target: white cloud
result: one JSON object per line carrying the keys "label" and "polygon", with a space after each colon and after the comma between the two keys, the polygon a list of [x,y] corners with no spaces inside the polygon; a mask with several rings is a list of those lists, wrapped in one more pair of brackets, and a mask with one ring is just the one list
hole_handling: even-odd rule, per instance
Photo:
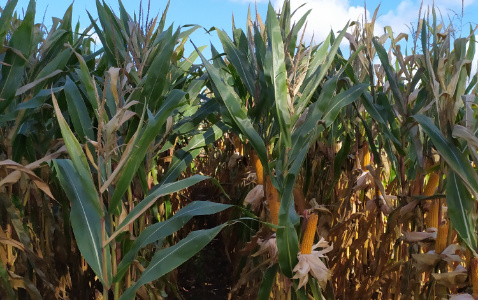
{"label": "white cloud", "polygon": [[[312,10],[307,20],[308,24],[307,23],[306,37],[311,38],[313,34],[315,42],[320,42],[325,39],[332,29],[336,32],[342,29],[349,20],[362,22],[362,18],[365,11],[363,7],[359,6],[351,6],[349,1],[345,0],[336,0],[332,1],[328,0],[309,0],[294,16],[294,21],[297,21],[306,11],[310,9]],[[304,0],[291,0],[291,11],[293,11],[303,4]],[[274,0],[274,7],[279,10],[282,6],[282,0]],[[369,16],[370,12],[367,12],[367,16]]]}
{"label": "white cloud", "polygon": [[[308,0],[306,4],[298,12],[294,17],[294,21],[297,21],[308,9],[312,9],[308,19],[306,35],[310,39],[314,34],[314,39],[316,43],[323,41],[332,29],[337,32],[343,28],[348,21],[357,21],[362,22],[365,11],[364,6],[352,6],[349,0]],[[411,24],[415,24],[415,29],[418,19],[418,13],[420,6],[420,1],[402,0],[395,9],[386,11],[381,7],[378,12],[378,16],[375,27],[375,35],[382,35],[384,26],[391,26],[394,31],[395,36],[402,32],[409,34]],[[453,19],[454,13],[461,14],[462,0],[435,0],[435,8],[436,6],[439,19],[441,21],[440,12],[447,23],[449,20],[448,16]],[[293,11],[305,2],[305,0],[291,0],[291,10]],[[433,5],[433,0],[425,0],[423,3],[422,16],[425,14],[427,7]],[[367,7],[366,15],[369,21],[376,7]],[[283,0],[274,0],[273,3],[276,10],[281,9]],[[465,7],[473,3],[473,0],[464,0]],[[244,0],[234,0],[237,1],[246,1]]]}

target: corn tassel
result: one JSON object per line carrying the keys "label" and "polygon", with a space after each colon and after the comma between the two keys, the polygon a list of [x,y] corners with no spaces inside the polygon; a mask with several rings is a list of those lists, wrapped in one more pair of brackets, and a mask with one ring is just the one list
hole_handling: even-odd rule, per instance
{"label": "corn tassel", "polygon": [[255,168],[257,177],[257,180],[258,184],[262,185],[263,183],[263,168],[262,164],[260,160],[255,152],[253,152],[252,156],[253,164]]}
{"label": "corn tassel", "polygon": [[272,184],[271,180],[269,176],[267,176],[266,191],[266,197],[267,199],[270,212],[270,222],[276,225],[278,225],[278,220],[280,205],[278,192],[276,189]]}
{"label": "corn tassel", "polygon": [[435,227],[433,228],[438,228],[439,221],[439,217],[440,201],[438,200],[434,200],[436,201],[433,201],[427,214],[426,221],[426,225],[428,228]]}
{"label": "corn tassel", "polygon": [[424,196],[428,197],[433,195],[434,194],[439,182],[439,178],[438,174],[434,173],[431,173],[429,177],[429,179],[424,191]]}
{"label": "corn tassel", "polygon": [[435,247],[435,251],[437,254],[441,254],[445,249],[447,246],[447,242],[449,226],[448,224],[443,224],[438,227],[438,231],[437,236]]}
{"label": "corn tassel", "polygon": [[316,214],[312,214],[308,220],[307,223],[306,229],[303,236],[300,251],[301,254],[309,254],[311,253],[315,235],[318,221],[318,215]]}
{"label": "corn tassel", "polygon": [[471,260],[471,281],[473,289],[473,296],[475,299],[478,298],[478,259],[477,257],[473,257]]}
{"label": "corn tassel", "polygon": [[367,142],[365,142],[364,145],[363,159],[362,166],[362,170],[366,170],[366,166],[370,164],[371,161],[370,156],[369,146]]}

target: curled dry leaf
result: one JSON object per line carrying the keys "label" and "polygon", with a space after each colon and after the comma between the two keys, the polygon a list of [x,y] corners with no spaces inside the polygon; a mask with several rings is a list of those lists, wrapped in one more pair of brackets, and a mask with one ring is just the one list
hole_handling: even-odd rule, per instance
{"label": "curled dry leaf", "polygon": [[450,295],[452,296],[448,299],[451,300],[474,300],[474,297],[472,295],[468,294],[453,294],[455,295]]}
{"label": "curled dry leaf", "polygon": [[377,206],[377,202],[379,203],[380,209],[385,215],[389,215],[391,213],[392,209],[392,208],[388,202],[386,201],[382,195],[379,195],[378,200],[375,198],[366,202],[366,208],[369,212],[370,211],[374,210]]}
{"label": "curled dry leaf", "polygon": [[453,288],[459,286],[463,286],[467,278],[467,271],[463,266],[459,265],[458,265],[454,271],[445,273],[433,273],[431,274],[436,281],[440,284],[450,288]]}
{"label": "curled dry leaf", "polygon": [[117,105],[119,104],[119,99],[118,95],[117,82],[119,74],[120,68],[110,67],[109,71],[108,71],[111,81],[110,89],[113,95],[113,97]]}
{"label": "curled dry leaf", "polygon": [[268,238],[264,239],[260,239],[256,242],[260,247],[258,251],[251,256],[255,257],[265,253],[268,253],[270,258],[271,258],[271,263],[275,263],[277,260],[278,256],[278,251],[276,238],[276,234],[274,233]]}
{"label": "curled dry leaf", "polygon": [[258,185],[252,189],[247,195],[244,200],[243,205],[245,206],[250,205],[253,211],[257,211],[264,197],[264,194],[263,185]]}
{"label": "curled dry leaf", "polygon": [[443,260],[445,261],[450,265],[451,265],[455,262],[461,262],[462,260],[460,256],[460,254],[464,253],[464,248],[457,244],[450,244],[440,255]]}
{"label": "curled dry leaf", "polygon": [[404,233],[403,240],[410,243],[426,241],[428,241],[436,239],[437,235],[437,229],[432,227],[428,229],[424,232],[408,232]]}
{"label": "curled dry leaf", "polygon": [[413,259],[416,261],[415,267],[419,273],[427,271],[432,269],[440,260],[440,255],[436,254],[434,251],[430,251],[430,252],[422,254],[412,254]]}
{"label": "curled dry leaf", "polygon": [[418,200],[415,200],[407,204],[400,208],[400,214],[403,216],[410,212],[412,212],[419,202]]}
{"label": "curled dry leaf", "polygon": [[440,254],[438,254],[433,250],[423,254],[412,254],[413,259],[417,262],[415,266],[418,272],[422,272],[430,270],[441,260],[446,261],[449,266],[453,266],[457,262],[462,262],[460,255],[465,250],[459,245],[455,244],[451,244]]}
{"label": "curled dry leaf", "polygon": [[319,205],[314,197],[309,202],[309,206],[311,207],[311,211],[315,211],[315,213],[319,214],[319,219],[317,227],[317,230],[320,237],[326,238],[328,237],[330,229],[331,229],[334,218],[332,212],[323,205]]}
{"label": "curled dry leaf", "polygon": [[45,182],[32,171],[33,170],[39,167],[42,163],[52,161],[50,160],[57,158],[61,154],[66,151],[66,147],[64,146],[52,154],[47,155],[41,159],[29,164],[24,166],[14,161],[8,159],[0,162],[0,167],[3,166],[9,169],[15,170],[0,181],[0,186],[7,184],[13,184],[17,182],[21,177],[21,173],[24,173],[28,175],[30,179],[34,182],[37,187],[47,194],[50,198],[55,199],[53,196],[49,187]]}
{"label": "curled dry leaf", "polygon": [[354,191],[361,190],[365,189],[366,188],[372,187],[373,183],[373,177],[369,171],[365,171],[361,173],[357,179],[357,182],[353,189]]}

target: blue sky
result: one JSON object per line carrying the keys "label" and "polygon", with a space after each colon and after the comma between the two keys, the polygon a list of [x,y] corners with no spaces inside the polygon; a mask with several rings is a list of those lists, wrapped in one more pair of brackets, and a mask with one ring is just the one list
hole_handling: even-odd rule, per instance
{"label": "blue sky", "polygon": [[[242,0],[171,0],[167,20],[170,25],[173,21],[175,25],[198,24],[208,29],[213,26],[221,28],[231,33],[231,18],[234,13],[236,26],[244,28],[249,4],[254,11],[254,1]],[[297,16],[304,14],[309,9],[313,9],[309,17],[306,36],[311,38],[313,34],[316,43],[322,41],[331,29],[340,30],[348,20],[360,20],[365,10],[363,1],[349,0],[291,0],[291,5],[293,9],[304,3],[308,3]],[[383,27],[389,25],[395,30],[395,34],[402,32],[409,33],[408,25],[417,21],[420,1],[413,0],[389,1],[384,0],[381,5],[375,35],[383,34]],[[464,14],[462,20],[461,15],[462,0],[435,0],[435,4],[439,9],[445,20],[452,19],[459,35],[462,28],[462,35],[468,35],[470,22],[474,27],[478,22],[478,1],[470,0],[464,0]],[[41,22],[45,14],[45,25],[52,25],[51,17],[62,17],[71,2],[54,0],[37,0],[37,22]],[[77,0],[74,4],[73,12],[74,20],[79,20],[81,28],[87,27],[90,22],[86,13],[86,9],[95,17],[97,16],[95,0]],[[206,34],[204,30],[198,30],[191,38],[196,45],[206,45],[211,42],[218,46],[219,44],[216,33]],[[166,5],[167,0],[157,1],[152,0],[150,10],[150,16],[163,11]],[[123,3],[130,15],[139,11],[139,1],[124,0]],[[369,18],[381,1],[374,0],[366,2],[367,14]],[[265,20],[267,6],[269,1],[257,0],[258,11]],[[28,5],[28,0],[20,0],[16,8],[19,12]],[[117,12],[117,0],[107,0],[108,4]],[[282,0],[271,0],[272,4],[278,9],[282,6]],[[431,4],[432,0],[424,0],[424,7]],[[147,0],[143,0],[143,6],[147,7]]]}

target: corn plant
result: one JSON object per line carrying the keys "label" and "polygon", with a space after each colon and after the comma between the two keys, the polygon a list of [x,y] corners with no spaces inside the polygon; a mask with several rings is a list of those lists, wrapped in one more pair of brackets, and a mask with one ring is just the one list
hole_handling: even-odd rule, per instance
{"label": "corn plant", "polygon": [[[68,222],[68,216],[57,211],[59,207],[67,208],[61,198],[53,202],[55,193],[48,185],[51,179],[46,163],[64,153],[65,149],[55,136],[50,98],[51,93],[60,94],[63,90],[65,75],[77,61],[73,53],[78,52],[89,58],[88,64],[95,61],[91,51],[90,27],[80,33],[79,24],[72,30],[72,5],[68,8],[62,19],[54,19],[52,26],[48,29],[40,24],[35,24],[35,1],[30,1],[22,20],[14,11],[17,1],[9,1],[3,9],[0,21],[1,59],[0,97],[2,101],[0,109],[2,131],[1,136],[2,174],[1,190],[2,206],[2,221],[1,274],[6,298],[12,299],[15,295],[14,290],[21,288],[18,294],[22,297],[38,298],[39,295],[58,295],[71,285],[66,265],[62,266],[53,271],[47,267],[55,264],[55,259],[67,265],[67,258],[70,252],[61,243],[71,244],[68,227],[62,227],[62,221]],[[65,48],[64,43],[69,43],[71,47]]]}
{"label": "corn plant", "polygon": [[[211,87],[220,103],[223,120],[248,142],[255,151],[262,167],[264,182],[265,197],[269,203],[271,223],[278,225],[276,233],[278,253],[278,262],[282,274],[292,279],[294,269],[298,263],[297,256],[299,252],[298,216],[294,209],[293,191],[302,170],[303,163],[310,146],[322,132],[331,126],[342,108],[354,101],[363,93],[367,86],[359,85],[348,87],[339,84],[344,68],[337,70],[333,69],[336,54],[347,26],[336,39],[332,33],[320,47],[306,47],[298,36],[307,14],[296,24],[291,27],[290,22],[291,15],[289,2],[285,1],[281,14],[277,15],[270,5],[264,25],[258,15],[254,24],[249,15],[247,33],[233,27],[234,39],[229,38],[222,30],[216,29],[227,56],[228,64],[213,50],[213,64],[200,55],[211,80]],[[268,297],[272,284],[264,283],[263,287],[269,291],[261,291],[262,297]],[[273,262],[267,278],[274,279],[277,269]],[[299,297],[307,297],[303,290],[295,289]],[[274,202],[280,202],[280,210],[277,214]]]}
{"label": "corn plant", "polygon": [[[40,32],[31,39],[43,42],[42,47],[36,51],[36,45],[25,45],[23,56],[40,60],[32,69],[33,83],[20,87],[25,69],[19,41],[27,33],[34,35],[34,0],[29,8],[17,31],[9,34],[11,53],[3,60],[12,70],[4,68],[2,97],[7,100],[2,102],[5,120],[17,120],[12,131],[4,131],[11,137],[6,143],[15,138],[26,138],[29,131],[31,112],[51,96],[59,127],[51,114],[41,116],[54,127],[47,131],[47,137],[54,140],[63,137],[65,147],[25,166],[5,159],[4,166],[15,171],[7,176],[5,184],[15,184],[21,171],[27,174],[37,187],[53,198],[48,186],[30,170],[53,159],[54,172],[70,203],[63,203],[65,227],[71,226],[80,252],[103,286],[103,296],[108,298],[108,291],[112,286],[115,297],[131,298],[144,284],[161,277],[176,267],[179,262],[170,258],[179,257],[183,261],[198,251],[226,225],[209,230],[197,231],[180,242],[152,255],[152,262],[140,278],[130,267],[139,250],[152,243],[164,240],[195,215],[212,213],[223,210],[230,206],[205,202],[195,202],[173,215],[143,216],[145,212],[162,196],[172,194],[207,178],[199,175],[175,182],[188,164],[175,159],[150,193],[147,182],[147,173],[159,167],[152,164],[161,153],[167,137],[187,134],[199,126],[195,112],[200,105],[197,95],[201,91],[204,80],[189,72],[194,56],[182,60],[184,42],[196,28],[182,32],[171,28],[164,30],[165,12],[157,28],[154,20],[142,28],[126,13],[120,2],[121,18],[117,18],[107,6],[97,3],[98,13],[105,29],[104,33],[95,23],[81,35],[71,30],[71,6],[59,26],[55,25],[44,41]],[[220,122],[209,128],[203,126],[204,134],[197,134],[182,151],[195,153],[225,128]],[[47,278],[47,268],[40,269],[21,223],[14,222],[25,246],[32,264],[53,293],[60,280]],[[83,37],[94,26],[105,48],[92,55],[88,44],[83,42]],[[2,15],[3,32],[8,32],[15,2],[10,2]],[[7,158],[16,155],[20,160],[26,148],[14,143],[7,148]],[[33,298],[40,294],[27,278],[18,277]],[[38,92],[22,103],[20,96],[33,89]],[[58,76],[60,79],[51,90],[40,90]],[[6,199],[4,204],[13,218],[17,212]],[[2,277],[7,287],[11,286],[7,271],[3,269]],[[118,247],[135,236],[139,236],[130,247]],[[54,159],[66,151],[71,159]],[[31,138],[43,137],[45,133],[33,132]],[[162,222],[146,228],[155,219]],[[62,73],[60,68],[65,68],[69,62],[68,72]],[[172,265],[161,263],[166,257]],[[130,235],[125,235],[125,229],[131,229]],[[63,282],[61,288],[64,293],[67,288]],[[105,52],[96,62],[95,56]],[[12,298],[14,292],[6,288]],[[183,42],[176,46],[177,39]],[[25,130],[18,134],[19,127]],[[10,188],[10,197],[15,197]]]}

